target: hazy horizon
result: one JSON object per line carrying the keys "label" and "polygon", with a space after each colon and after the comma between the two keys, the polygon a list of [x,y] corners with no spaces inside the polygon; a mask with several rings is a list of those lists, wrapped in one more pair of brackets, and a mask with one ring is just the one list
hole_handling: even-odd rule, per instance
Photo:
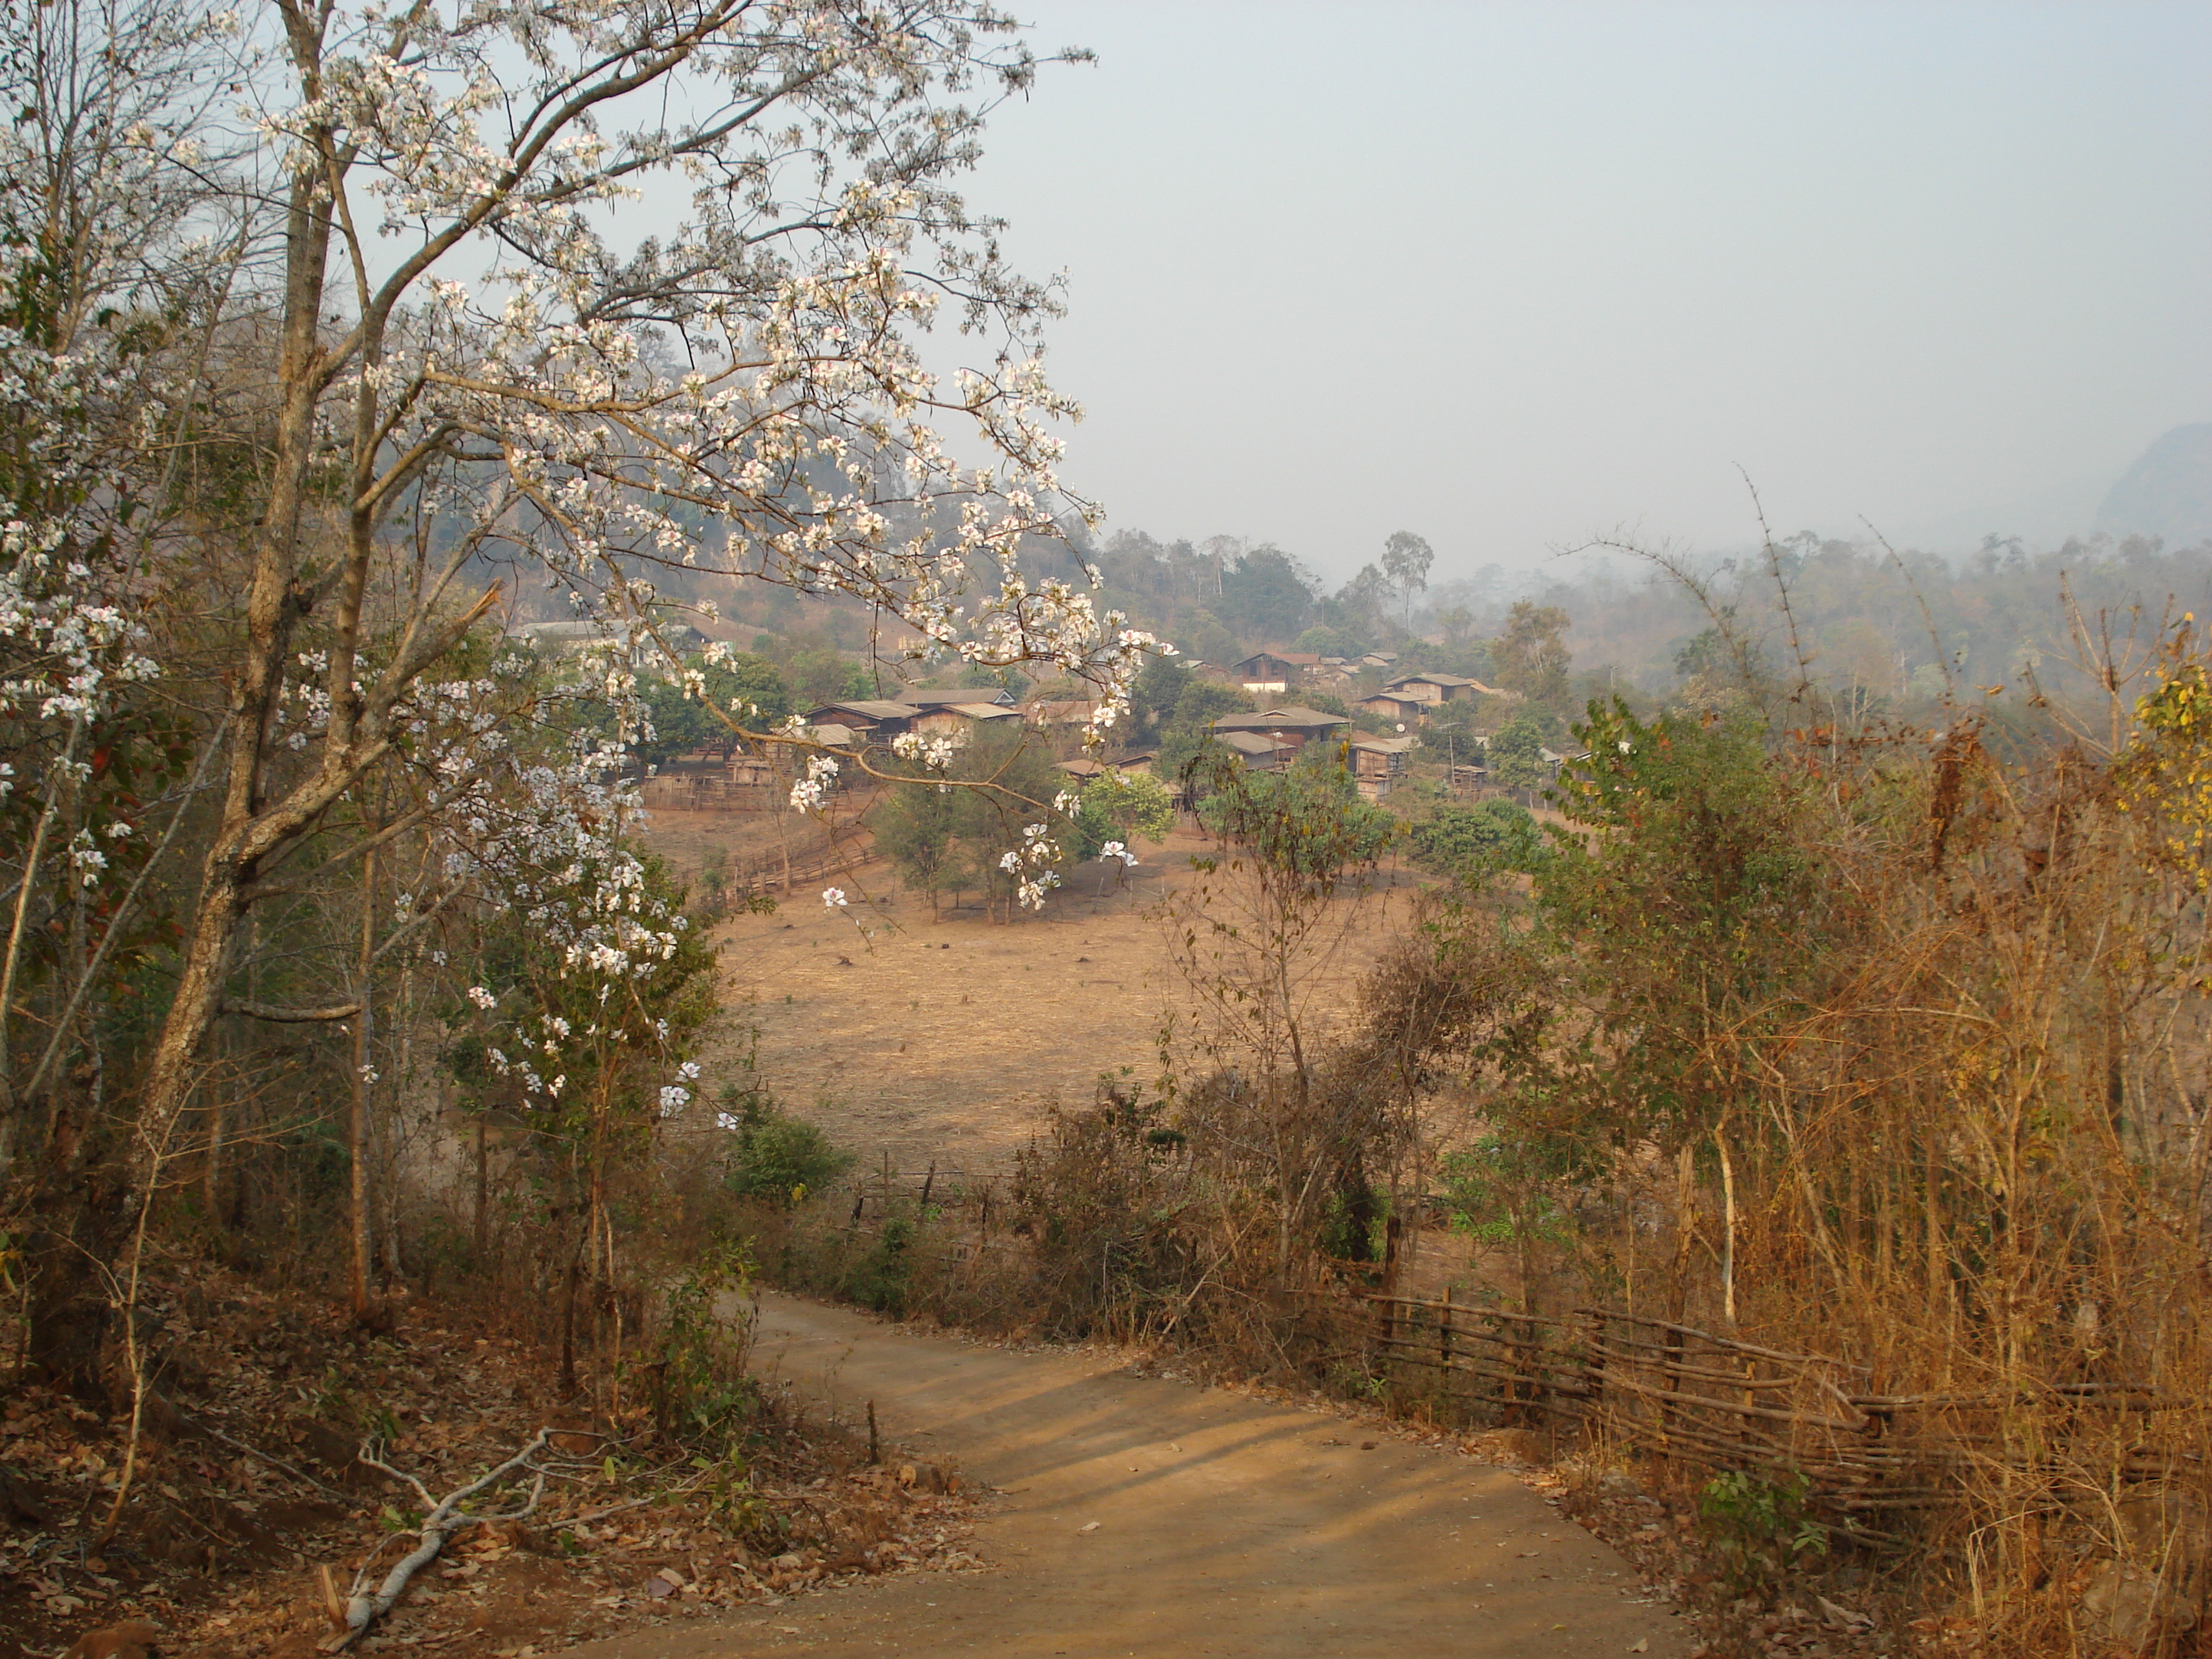
{"label": "hazy horizon", "polygon": [[2212,418],[2212,322],[2202,291],[2212,251],[2212,7],[2173,5],[1173,5],[1062,0],[1021,8],[1036,47],[1093,46],[1097,65],[1048,68],[1033,98],[995,119],[970,200],[1012,221],[1006,247],[1031,273],[1066,270],[1071,314],[1049,332],[1054,381],[1085,403],[1062,476],[1108,507],[1109,529],[1269,538],[1332,579],[1374,556],[1391,530],[1413,528],[1436,545],[1437,577],[1543,560],[1549,548],[1621,525],[1692,550],[1740,546],[1759,535],[1739,465],[1756,482],[1775,530],[1864,535],[1862,514],[1896,542],[1953,550],[1992,532],[2042,540],[2089,528],[2103,491],[2169,428]]}

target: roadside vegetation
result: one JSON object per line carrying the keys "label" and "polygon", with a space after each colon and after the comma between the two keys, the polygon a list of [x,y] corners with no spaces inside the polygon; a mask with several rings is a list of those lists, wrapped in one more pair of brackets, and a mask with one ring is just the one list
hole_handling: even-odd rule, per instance
{"label": "roadside vegetation", "polygon": [[[1747,1642],[1816,1591],[1925,1644],[2024,1654],[2181,1651],[2208,1566],[2203,1468],[2212,1432],[2200,1386],[2208,1141],[2204,1106],[2208,661],[2203,632],[2186,617],[2071,612],[2076,685],[2106,684],[2103,701],[1975,695],[1931,730],[1871,712],[1717,606],[1706,661],[1655,708],[1593,700],[1571,729],[1581,762],[1548,787],[1545,823],[1510,799],[1409,801],[1401,817],[1359,802],[1339,760],[1312,755],[1279,775],[1200,762],[1189,778],[1214,844],[1161,918],[1182,975],[1156,1074],[1103,1079],[1096,1101],[1063,1109],[991,1200],[866,1183],[778,1223],[797,1280],[898,1313],[1186,1347],[1221,1374],[1297,1377],[1456,1420],[1540,1425],[1590,1481],[1628,1462],[1647,1489],[1678,1495],[1702,1561],[1682,1567]],[[1468,1241],[1458,1296],[1499,1315],[1562,1323],[1587,1306],[1835,1366],[1844,1391],[1812,1413],[1773,1395],[1762,1433],[1692,1455],[1626,1426],[1612,1442],[1508,1384],[1452,1395],[1370,1340],[1359,1297],[1401,1289],[1421,1228]],[[1312,988],[1386,849],[1439,875],[1348,1017],[1322,1014]]]}

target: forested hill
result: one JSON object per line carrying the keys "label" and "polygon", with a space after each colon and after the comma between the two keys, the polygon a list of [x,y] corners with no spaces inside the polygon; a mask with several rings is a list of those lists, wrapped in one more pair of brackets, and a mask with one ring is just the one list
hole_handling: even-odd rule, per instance
{"label": "forested hill", "polygon": [[2166,611],[2212,611],[2212,541],[2171,549],[2155,538],[2100,535],[2044,550],[1993,538],[1966,560],[1800,533],[1729,558],[1681,562],[1672,570],[1620,548],[1603,548],[1514,571],[1492,565],[1471,574],[1431,569],[1428,586],[1391,583],[1374,564],[1334,590],[1282,549],[1223,537],[1196,544],[1125,530],[1085,552],[1103,575],[1108,599],[1193,654],[1219,664],[1265,645],[1346,654],[1422,637],[1453,644],[1494,637],[1516,600],[1565,611],[1577,673],[1658,692],[1688,670],[1716,610],[1728,614],[1778,669],[1802,652],[1822,683],[1896,700],[1941,695],[1948,675],[1960,690],[2018,681],[2024,668],[2063,682],[2071,652],[2069,608],[2089,628],[2153,637]]}

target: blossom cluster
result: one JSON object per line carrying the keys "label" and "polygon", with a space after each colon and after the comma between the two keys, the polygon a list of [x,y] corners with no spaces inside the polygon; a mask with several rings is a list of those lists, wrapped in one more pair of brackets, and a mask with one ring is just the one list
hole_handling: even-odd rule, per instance
{"label": "blossom cluster", "polygon": [[1048,823],[1024,825],[1022,846],[1006,851],[998,862],[1000,870],[1016,878],[1016,896],[1022,908],[1042,910],[1047,891],[1061,884],[1056,866],[1062,854],[1058,843],[1049,838]]}

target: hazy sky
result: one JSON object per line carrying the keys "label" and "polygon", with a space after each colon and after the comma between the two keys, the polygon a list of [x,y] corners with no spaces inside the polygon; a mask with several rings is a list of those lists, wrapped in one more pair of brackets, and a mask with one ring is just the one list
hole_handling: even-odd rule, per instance
{"label": "hazy sky", "polygon": [[1924,545],[2086,526],[2103,489],[2162,430],[2212,412],[2212,4],[1324,4],[1066,0],[1024,7],[1037,46],[1091,46],[1097,64],[1048,70],[1032,101],[1001,113],[970,199],[1015,221],[1007,246],[1025,269],[1066,272],[1072,314],[1052,332],[1054,379],[1087,405],[1064,475],[1106,502],[1112,526],[1271,538],[1332,576],[1346,574],[1401,526],[1431,538],[1438,571],[1541,559],[1547,546],[1624,523],[1692,547],[1737,544],[1756,534],[1737,465],[1755,479],[1778,530],[1855,531],[1859,515]]}

